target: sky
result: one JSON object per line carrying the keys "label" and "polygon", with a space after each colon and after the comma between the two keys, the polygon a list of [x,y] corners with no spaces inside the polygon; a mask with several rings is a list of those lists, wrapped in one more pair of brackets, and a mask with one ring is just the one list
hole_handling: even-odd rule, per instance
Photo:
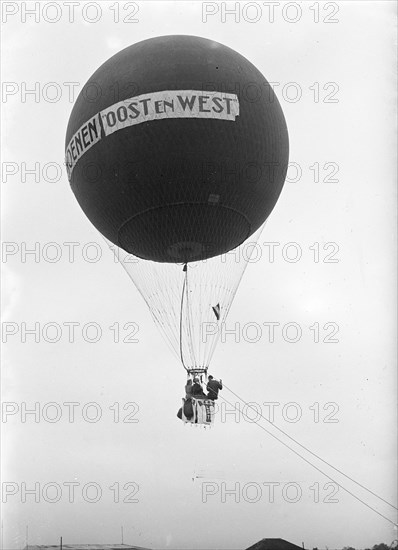
{"label": "sky", "polygon": [[[123,542],[151,548],[243,549],[262,538],[282,538],[307,548],[363,548],[397,539],[393,508],[331,468],[330,464],[396,506],[396,233],[396,105],[395,2],[278,2],[273,7],[268,2],[161,2],[54,2],[36,3],[36,15],[26,13],[35,2],[2,2],[2,269],[3,273],[2,328],[2,547],[16,550],[28,544],[87,543],[120,543],[123,526]],[[193,34],[221,42],[247,57],[274,86],[289,128],[290,164],[283,192],[260,238],[260,255],[248,265],[226,323],[227,332],[221,338],[211,364],[212,373],[225,382],[214,428],[205,430],[183,425],[176,417],[185,382],[184,372],[155,326],[144,301],[95,228],[83,214],[69,186],[63,163],[66,127],[76,95],[99,65],[123,48],[147,38],[170,34]],[[252,421],[228,404],[240,401],[228,388],[261,411]],[[330,463],[323,464],[285,434]]]}

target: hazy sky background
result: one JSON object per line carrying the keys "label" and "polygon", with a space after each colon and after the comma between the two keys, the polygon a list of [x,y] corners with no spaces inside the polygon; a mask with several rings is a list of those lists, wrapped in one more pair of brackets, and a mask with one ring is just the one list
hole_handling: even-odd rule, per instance
{"label": "hazy sky background", "polygon": [[[3,81],[7,82],[3,99],[3,248],[4,289],[3,308],[3,398],[16,413],[3,418],[3,480],[16,490],[3,505],[3,547],[24,548],[27,525],[30,544],[82,543],[120,543],[123,524],[125,543],[156,548],[244,548],[264,537],[283,538],[307,548],[367,547],[382,541],[389,543],[398,537],[392,525],[340,489],[333,503],[323,502],[332,491],[329,480],[254,424],[229,414],[210,431],[185,426],[175,417],[185,382],[184,373],[154,325],[144,301],[77,204],[63,168],[65,130],[73,104],[66,83],[75,83],[74,98],[97,67],[122,48],[149,37],[170,34],[190,34],[217,40],[249,58],[275,87],[290,130],[291,161],[301,166],[300,180],[288,181],[260,239],[262,257],[248,266],[227,322],[228,328],[238,327],[238,336],[231,335],[218,345],[210,370],[247,401],[256,402],[266,414],[265,402],[277,402],[275,421],[285,432],[390,502],[396,502],[395,446],[396,420],[395,303],[396,299],[395,214],[395,2],[294,3],[302,13],[295,24],[296,8],[278,4],[272,23],[265,3],[240,3],[240,22],[233,14],[222,20],[224,2],[204,23],[202,2],[139,2],[135,23],[115,22],[115,3],[99,2],[99,20],[94,24],[95,8],[79,2],[72,23],[65,1],[58,23],[47,22],[56,12],[42,1],[37,23],[22,11],[34,3],[1,2],[10,13],[3,25]],[[129,322],[139,325],[135,343],[116,343],[110,326],[119,323],[122,339],[129,333],[122,326]],[[393,520],[393,510],[348,482],[346,487]],[[117,402],[122,420],[132,409],[122,410],[126,402],[138,403],[137,424],[113,421]],[[298,343],[287,342],[280,328],[290,322],[298,323],[303,333]],[[97,343],[86,342],[81,330],[89,322],[99,324],[103,332]],[[282,257],[282,247],[293,242],[303,255],[295,264]],[[98,502],[86,502],[83,486],[95,482],[102,492]],[[264,328],[256,344],[243,337],[247,322]],[[55,331],[43,334],[45,323],[56,323],[63,329],[58,343],[48,343]],[[64,489],[59,501],[52,503],[54,484],[46,496],[42,488],[51,481]],[[139,484],[136,503],[121,502],[135,486],[123,487],[128,482]],[[43,407],[49,402],[58,403],[63,415],[56,423],[47,420],[57,410]],[[30,488],[39,483],[38,503],[31,494],[22,499],[23,482]],[[23,406],[31,408],[39,402],[39,420],[21,414]],[[29,329],[39,322],[40,336],[22,336],[24,322]],[[134,3],[119,2],[120,19],[133,11]],[[31,168],[38,162],[42,177],[21,174],[24,166]],[[264,242],[280,242],[272,263]],[[69,343],[66,322],[77,322],[74,343]],[[265,322],[280,322],[271,344]],[[76,402],[75,419],[69,423],[66,402]],[[273,503],[264,483],[278,483]],[[66,484],[76,482],[74,502],[70,503]],[[97,262],[87,261],[96,251],[91,241],[103,249]],[[24,86],[33,89],[37,81],[39,96],[23,95]],[[67,242],[75,242],[74,261],[69,262]],[[97,423],[86,420],[96,414],[91,402],[103,413]],[[31,249],[37,244],[39,257],[23,254],[24,247]],[[289,422],[286,411],[293,416],[296,409],[303,415],[297,422]],[[320,343],[314,343],[314,323],[320,323]],[[241,501],[221,493],[236,487]],[[319,163],[321,182],[314,182],[314,163]],[[320,422],[314,422],[314,403],[319,403]],[[322,342],[335,326],[334,343]],[[319,243],[320,262],[314,261],[314,243]],[[226,389],[221,394],[232,403],[238,400]],[[58,243],[59,261],[50,261],[57,249],[47,243]],[[324,181],[336,165],[335,182]],[[61,95],[54,100],[55,87],[45,85],[56,82]],[[318,4],[320,21],[314,22],[314,6]],[[120,488],[120,503],[114,502],[117,482]],[[301,99],[293,103],[295,90],[301,90]],[[334,263],[322,261],[333,251]],[[206,486],[216,494],[204,498]],[[293,502],[297,485],[303,493]],[[288,173],[291,180],[297,175],[293,166]],[[328,14],[336,23],[322,22]],[[86,496],[93,499],[92,485]]]}

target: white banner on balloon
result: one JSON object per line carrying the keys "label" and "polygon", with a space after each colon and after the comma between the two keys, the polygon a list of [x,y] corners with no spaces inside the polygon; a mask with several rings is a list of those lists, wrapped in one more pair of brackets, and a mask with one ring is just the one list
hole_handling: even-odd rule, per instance
{"label": "white banner on balloon", "polygon": [[132,97],[117,103],[101,111],[80,127],[71,139],[67,147],[65,161],[69,180],[76,164],[83,154],[99,141],[103,137],[108,136],[119,130],[132,126],[155,120],[189,118],[199,118],[234,121],[239,114],[239,101],[236,94],[217,92],[208,92],[193,90],[166,90]]}
{"label": "white banner on balloon", "polygon": [[102,111],[101,116],[105,135],[109,135],[116,131],[126,127],[154,120],[177,118],[205,118],[234,121],[239,114],[239,101],[237,95],[218,92],[207,92],[191,90],[168,90],[141,95],[121,101]]}

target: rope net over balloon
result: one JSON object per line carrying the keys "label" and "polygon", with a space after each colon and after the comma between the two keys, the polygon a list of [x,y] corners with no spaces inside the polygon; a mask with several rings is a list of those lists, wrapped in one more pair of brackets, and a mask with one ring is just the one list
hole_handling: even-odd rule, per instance
{"label": "rope net over balloon", "polygon": [[[155,37],[128,46],[103,63],[89,79],[77,98],[70,117],[65,139],[65,159],[70,186],[85,214],[108,242],[147,303],[155,321],[186,370],[206,372],[240,281],[261,231],[261,227],[274,209],[283,187],[288,166],[289,146],[288,132],[283,112],[272,86],[255,66],[241,54],[218,42],[195,36],[174,35]],[[102,92],[93,98],[86,92],[94,87]]]}

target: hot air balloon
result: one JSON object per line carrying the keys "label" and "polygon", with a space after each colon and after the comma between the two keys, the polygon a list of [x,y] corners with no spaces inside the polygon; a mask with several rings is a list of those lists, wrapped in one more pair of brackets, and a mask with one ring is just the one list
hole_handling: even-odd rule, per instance
{"label": "hot air balloon", "polygon": [[152,38],[130,46],[113,56],[96,71],[83,88],[73,108],[66,133],[65,160],[71,188],[85,214],[111,245],[117,247],[120,260],[149,306],[154,319],[190,375],[206,375],[220,332],[217,328],[224,322],[249,258],[241,253],[247,241],[254,243],[280,195],[286,175],[288,160],[288,134],[282,110],[270,85],[254,65],[237,52],[217,42],[199,37],[178,35]]}

